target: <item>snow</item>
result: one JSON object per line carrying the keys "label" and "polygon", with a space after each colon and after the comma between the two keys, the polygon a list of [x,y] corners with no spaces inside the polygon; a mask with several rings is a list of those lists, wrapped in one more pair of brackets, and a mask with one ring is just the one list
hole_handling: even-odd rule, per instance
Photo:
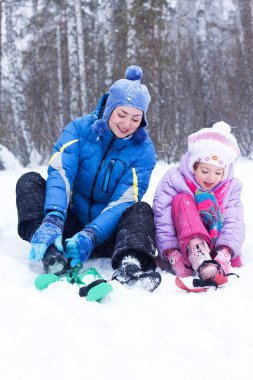
{"label": "snow", "polygon": [[227,22],[231,16],[232,13],[235,12],[236,12],[236,6],[234,2],[235,1],[227,0],[223,0],[223,5],[222,3],[223,9],[222,16],[224,21]]}
{"label": "snow", "polygon": [[[101,302],[89,302],[79,296],[77,287],[64,282],[59,282],[40,292],[33,285],[34,280],[41,271],[41,265],[30,263],[28,259],[29,245],[18,237],[16,230],[17,219],[15,203],[15,183],[25,169],[17,167],[0,172],[1,189],[0,204],[1,215],[0,224],[0,290],[0,371],[2,380],[12,380],[16,378],[21,380],[68,379],[145,379],[165,378],[181,380],[238,379],[251,380],[253,371],[253,288],[252,284],[253,262],[253,224],[250,219],[253,208],[252,186],[253,161],[243,159],[237,163],[236,174],[244,184],[243,197],[247,230],[246,240],[243,248],[244,266],[236,271],[240,278],[231,277],[226,285],[216,291],[211,289],[206,293],[195,294],[183,292],[175,286],[175,277],[168,273],[162,271],[162,283],[154,293],[149,293],[140,288],[128,288],[113,281],[114,291]],[[150,203],[158,181],[169,166],[163,162],[159,162],[153,174],[150,187],[145,197]],[[96,267],[107,279],[112,275],[109,259],[98,259],[87,262],[86,267]],[[46,168],[39,168],[40,172],[45,176]],[[186,279],[186,283],[191,286],[191,280]]]}
{"label": "snow", "polygon": [[21,169],[21,167],[14,155],[10,152],[7,148],[0,144],[0,161],[3,165],[5,169],[10,170]]}

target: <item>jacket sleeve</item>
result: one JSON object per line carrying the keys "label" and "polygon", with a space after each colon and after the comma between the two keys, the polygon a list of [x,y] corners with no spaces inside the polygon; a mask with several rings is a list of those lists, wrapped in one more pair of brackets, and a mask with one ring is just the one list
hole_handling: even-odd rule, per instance
{"label": "jacket sleeve", "polygon": [[98,240],[100,244],[107,239],[108,239],[115,229],[125,209],[137,202],[140,201],[147,190],[152,172],[156,162],[155,155],[154,145],[151,142],[145,146],[145,149],[140,152],[138,158],[122,177],[118,185],[109,202],[100,215],[91,222],[88,226],[96,230],[98,236]]}
{"label": "jacket sleeve", "polygon": [[45,214],[49,210],[56,210],[61,212],[66,216],[70,195],[77,170],[79,162],[79,141],[78,126],[79,124],[77,119],[66,126],[55,145],[53,149],[52,157],[49,162],[45,204],[44,210]]}
{"label": "jacket sleeve", "polygon": [[156,238],[157,248],[159,253],[162,258],[164,258],[163,254],[166,250],[171,249],[179,249],[179,245],[172,219],[171,208],[173,198],[178,192],[173,182],[173,176],[176,175],[176,168],[172,168],[166,173],[159,183],[154,196],[153,205],[154,216],[156,228]]}
{"label": "jacket sleeve", "polygon": [[215,245],[215,249],[217,249],[221,246],[227,246],[232,250],[233,254],[233,258],[240,254],[242,245],[245,238],[245,232],[244,215],[243,206],[241,201],[241,197],[242,185],[238,180],[234,178],[231,184],[231,191],[229,195],[229,199],[227,204],[225,208],[225,216],[223,225],[218,238]]}

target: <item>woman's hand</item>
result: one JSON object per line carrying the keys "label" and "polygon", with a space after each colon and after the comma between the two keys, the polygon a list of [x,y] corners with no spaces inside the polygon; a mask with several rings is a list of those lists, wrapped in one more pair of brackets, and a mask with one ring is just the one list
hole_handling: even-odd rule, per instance
{"label": "woman's hand", "polygon": [[57,250],[61,252],[63,251],[62,240],[62,235],[64,224],[64,218],[62,214],[56,211],[52,211],[47,214],[43,220],[42,224],[36,231],[32,238],[31,243],[31,247],[29,255],[29,259],[33,261],[40,261],[44,256],[47,249],[50,245],[54,244]]}
{"label": "woman's hand", "polygon": [[78,233],[73,236],[72,238],[68,239],[67,238],[65,242],[66,244],[65,252],[67,257],[71,260],[70,262],[72,267],[73,267],[81,263],[86,261],[89,257],[92,251],[94,243],[94,237],[93,233],[90,232],[90,230],[86,230],[84,229]]}

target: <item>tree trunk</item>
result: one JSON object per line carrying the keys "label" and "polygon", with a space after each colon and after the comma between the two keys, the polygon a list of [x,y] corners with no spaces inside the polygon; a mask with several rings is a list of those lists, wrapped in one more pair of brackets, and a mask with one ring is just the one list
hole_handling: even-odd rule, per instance
{"label": "tree trunk", "polygon": [[0,0],[0,138],[1,136],[1,126],[3,122],[2,113],[2,0]]}
{"label": "tree trunk", "polygon": [[62,128],[64,124],[63,99],[63,88],[62,69],[62,65],[61,46],[61,32],[60,25],[57,25],[56,34],[57,55],[57,69],[58,89],[58,105],[59,103],[58,109],[59,109],[58,113],[59,121]]}
{"label": "tree trunk", "polygon": [[66,14],[67,26],[67,32],[68,54],[69,76],[70,105],[70,115],[71,119],[75,118],[80,115],[80,102],[79,97],[80,93],[79,72],[78,50],[77,41],[76,21],[75,14],[73,6],[73,0],[67,0],[67,10]]}
{"label": "tree trunk", "polygon": [[79,74],[81,98],[81,111],[82,113],[87,112],[87,103],[86,82],[85,57],[84,42],[83,27],[82,20],[82,16],[80,0],[75,0],[74,4],[75,4],[76,27],[77,29],[78,54],[79,64]]}
{"label": "tree trunk", "polygon": [[22,80],[19,66],[20,62],[20,58],[14,40],[15,33],[12,16],[13,12],[13,5],[10,1],[5,4],[6,14],[6,39],[7,51],[9,66],[9,75],[10,97],[13,119],[13,143],[15,147],[14,152],[23,164],[27,165],[30,160],[31,147],[32,143],[26,122],[26,111],[24,95],[24,86]]}

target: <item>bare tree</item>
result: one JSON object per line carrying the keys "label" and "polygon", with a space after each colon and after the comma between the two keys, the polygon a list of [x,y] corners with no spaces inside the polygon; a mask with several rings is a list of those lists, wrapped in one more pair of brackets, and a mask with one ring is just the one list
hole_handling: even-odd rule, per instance
{"label": "bare tree", "polygon": [[86,0],[0,0],[0,59],[2,63],[0,71],[0,125],[1,141],[18,156],[23,163],[28,163],[35,151],[39,153],[37,161],[42,162],[49,157],[53,145],[64,125],[72,119],[92,110],[101,94],[116,80],[123,77],[126,67],[131,64],[139,64],[143,69],[144,75],[142,80],[149,88],[152,99],[148,114],[148,128],[155,145],[158,158],[171,162],[179,159],[186,148],[188,134],[217,120],[225,120],[233,126],[244,155],[250,155],[252,151],[253,131],[252,127],[253,119],[253,60],[251,50],[253,41],[252,0],[207,1],[141,0],[96,1]]}
{"label": "bare tree", "polygon": [[78,55],[77,34],[76,23],[75,10],[73,5],[73,1],[69,0],[65,0],[67,1],[66,15],[67,25],[67,33],[68,53],[69,75],[69,80],[70,102],[70,115],[72,119],[80,115],[80,88],[79,65]]}
{"label": "bare tree", "polygon": [[23,164],[28,164],[30,156],[29,152],[31,152],[32,144],[31,137],[28,128],[26,117],[26,105],[24,95],[24,83],[22,79],[20,67],[20,55],[15,44],[15,32],[13,18],[14,5],[10,2],[6,2],[5,6],[6,28],[6,50],[9,63],[9,91],[12,114],[13,127],[10,132],[12,136],[11,140],[11,144],[13,144],[13,150]]}
{"label": "bare tree", "polygon": [[58,89],[58,94],[59,112],[58,110],[59,115],[59,119],[62,126],[63,126],[64,122],[63,102],[63,84],[62,69],[62,65],[61,46],[61,30],[60,25],[57,25],[56,32],[56,36],[57,56],[57,69]]}
{"label": "bare tree", "polygon": [[2,105],[2,0],[0,0],[0,126],[2,123],[2,117],[1,113]]}
{"label": "bare tree", "polygon": [[86,83],[85,58],[84,42],[84,38],[82,20],[82,14],[80,0],[76,0],[74,3],[75,7],[76,25],[77,41],[78,45],[77,50],[78,48],[78,55],[79,65],[78,63],[79,71],[80,89],[81,95],[80,93],[81,101],[81,112],[83,113],[88,110],[87,109],[87,104]]}

